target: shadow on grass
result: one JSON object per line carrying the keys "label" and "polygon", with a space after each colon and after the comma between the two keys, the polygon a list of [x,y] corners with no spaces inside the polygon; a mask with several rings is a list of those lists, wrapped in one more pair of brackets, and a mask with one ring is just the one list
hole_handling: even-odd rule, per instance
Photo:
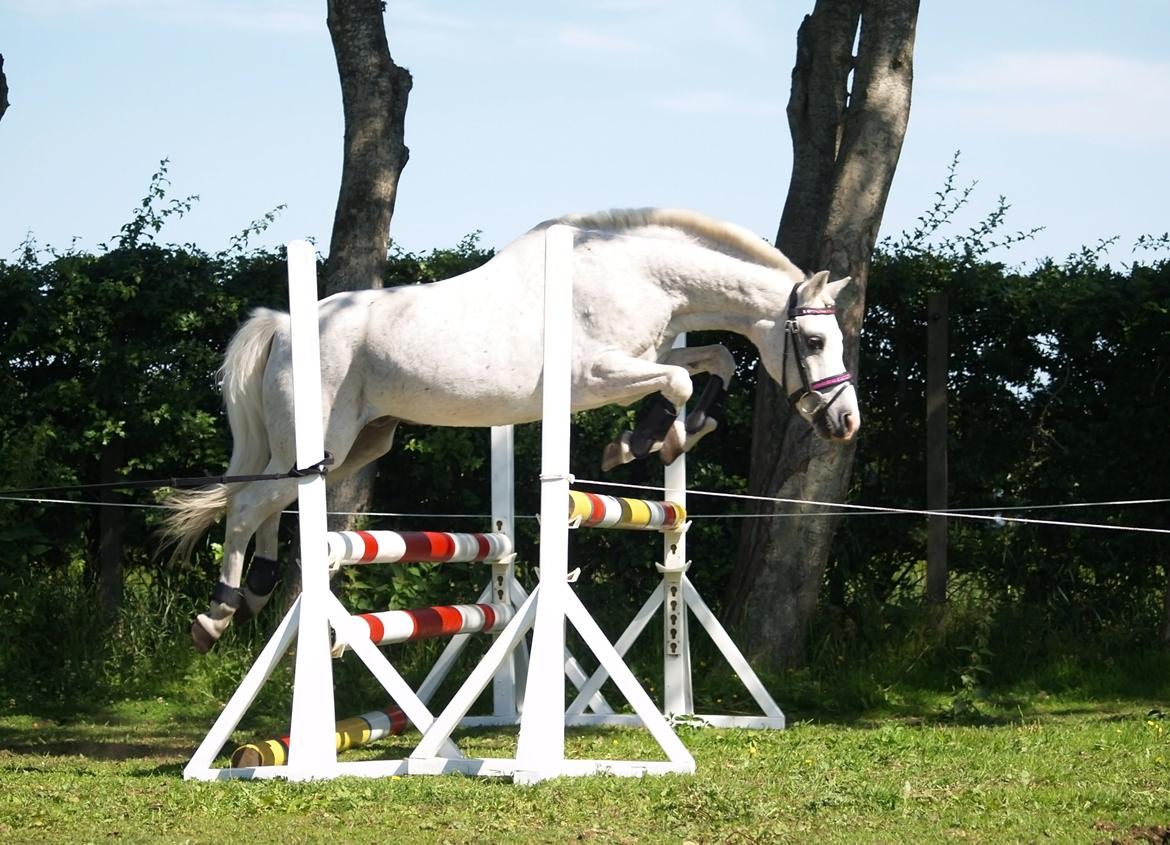
{"label": "shadow on grass", "polygon": [[0,755],[39,757],[81,757],[96,761],[119,762],[134,760],[163,765],[188,758],[198,743],[200,732],[209,722],[187,715],[162,714],[147,702],[138,712],[126,712],[126,706],[110,709],[86,707],[82,711],[64,716],[54,708],[52,717],[28,713],[2,715],[0,719]]}
{"label": "shadow on grass", "polygon": [[0,756],[8,754],[37,757],[83,757],[87,759],[101,761],[158,760],[185,759],[193,749],[189,742],[176,740],[169,741],[154,739],[142,741],[130,741],[98,738],[87,736],[46,738],[34,733],[19,731],[0,730]]}
{"label": "shadow on grass", "polygon": [[892,724],[934,727],[1000,727],[1034,722],[1038,720],[1056,721],[1064,719],[1081,719],[1095,717],[1102,722],[1124,722],[1140,717],[1162,719],[1161,710],[1154,699],[1113,696],[1106,700],[1067,701],[1045,697],[1033,699],[995,697],[959,708],[940,706],[918,708],[896,707],[880,707],[875,710],[802,712],[798,710],[787,710],[791,729],[803,723],[863,730],[876,729]]}

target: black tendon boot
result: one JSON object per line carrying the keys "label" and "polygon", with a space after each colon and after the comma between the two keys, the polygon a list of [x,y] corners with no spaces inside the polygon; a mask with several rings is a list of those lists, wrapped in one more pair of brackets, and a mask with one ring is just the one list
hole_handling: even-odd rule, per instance
{"label": "black tendon boot", "polygon": [[709,421],[714,423],[712,429],[716,428],[723,418],[725,398],[728,394],[721,376],[711,375],[694,409],[688,416],[686,420],[686,430],[688,434],[696,434],[707,425]]}
{"label": "black tendon boot", "polygon": [[677,417],[678,412],[674,405],[663,396],[658,395],[651,401],[636,425],[629,442],[630,449],[635,459],[643,459],[648,455],[654,445],[662,442],[666,434]]}
{"label": "black tendon boot", "polygon": [[244,601],[235,616],[236,623],[242,623],[251,619],[261,611],[271,597],[279,577],[278,561],[256,555],[251,561],[242,593]]}

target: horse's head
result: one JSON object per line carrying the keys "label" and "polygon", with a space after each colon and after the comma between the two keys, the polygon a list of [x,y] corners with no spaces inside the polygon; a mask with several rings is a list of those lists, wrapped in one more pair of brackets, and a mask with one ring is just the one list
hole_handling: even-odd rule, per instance
{"label": "horse's head", "polygon": [[849,277],[835,282],[828,282],[829,271],[822,271],[792,288],[784,321],[773,323],[766,346],[771,354],[763,354],[764,364],[774,379],[780,383],[793,407],[824,438],[840,441],[850,440],[860,428],[861,417],[852,378],[845,368],[843,335],[837,320],[835,304],[838,295],[851,281]]}

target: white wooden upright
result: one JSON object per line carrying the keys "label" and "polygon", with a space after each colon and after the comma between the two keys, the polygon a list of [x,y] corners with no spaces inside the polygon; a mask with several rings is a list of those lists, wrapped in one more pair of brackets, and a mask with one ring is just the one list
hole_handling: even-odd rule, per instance
{"label": "white wooden upright", "polygon": [[564,758],[564,695],[563,671],[566,621],[568,525],[567,517],[548,518],[550,514],[566,513],[570,486],[570,449],[572,337],[572,268],[573,230],[563,226],[552,226],[546,234],[543,322],[544,368],[542,380],[542,407],[540,501],[542,518],[540,526],[540,594],[536,612],[527,688],[516,760],[520,768],[535,771],[555,770]]}
{"label": "white wooden upright", "polygon": [[[688,568],[686,538],[688,523],[663,535],[663,563],[656,566],[663,576],[661,584],[663,607],[664,679],[663,690],[663,712],[668,715],[693,714],[694,708],[689,641],[687,629],[688,619],[685,604],[682,599],[682,578]],[[664,468],[665,498],[686,508],[686,456],[684,452],[672,463]],[[677,336],[674,348],[686,347],[686,333]],[[686,407],[679,409],[678,420],[686,420]]]}
{"label": "white wooden upright", "polygon": [[[330,593],[327,553],[326,483],[323,474],[313,474],[298,480],[298,505],[302,591],[296,652],[288,766],[289,780],[331,777],[336,769],[335,720],[328,598]],[[324,437],[321,389],[315,247],[304,240],[288,244],[291,337],[297,469],[307,469],[322,462]]]}

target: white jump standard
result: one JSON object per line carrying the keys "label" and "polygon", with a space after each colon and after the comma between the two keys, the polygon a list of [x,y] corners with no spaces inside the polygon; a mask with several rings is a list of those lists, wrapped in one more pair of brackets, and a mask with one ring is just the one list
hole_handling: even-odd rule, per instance
{"label": "white jump standard", "polygon": [[[663,533],[663,562],[655,566],[663,577],[614,646],[623,657],[659,610],[663,609],[663,714],[672,720],[695,726],[778,729],[786,728],[786,717],[686,574],[691,565],[686,556],[686,534],[690,524],[686,519],[686,454],[665,468],[667,501],[656,502],[576,491],[571,491],[570,525],[574,527],[655,530]],[[761,715],[699,714],[695,712],[688,616],[694,614],[761,710]],[[637,715],[616,713],[597,706],[596,698],[608,677],[604,667],[599,667],[586,683],[577,683],[578,694],[565,713],[569,725],[637,725]],[[685,345],[685,335],[680,335],[676,345]]]}

